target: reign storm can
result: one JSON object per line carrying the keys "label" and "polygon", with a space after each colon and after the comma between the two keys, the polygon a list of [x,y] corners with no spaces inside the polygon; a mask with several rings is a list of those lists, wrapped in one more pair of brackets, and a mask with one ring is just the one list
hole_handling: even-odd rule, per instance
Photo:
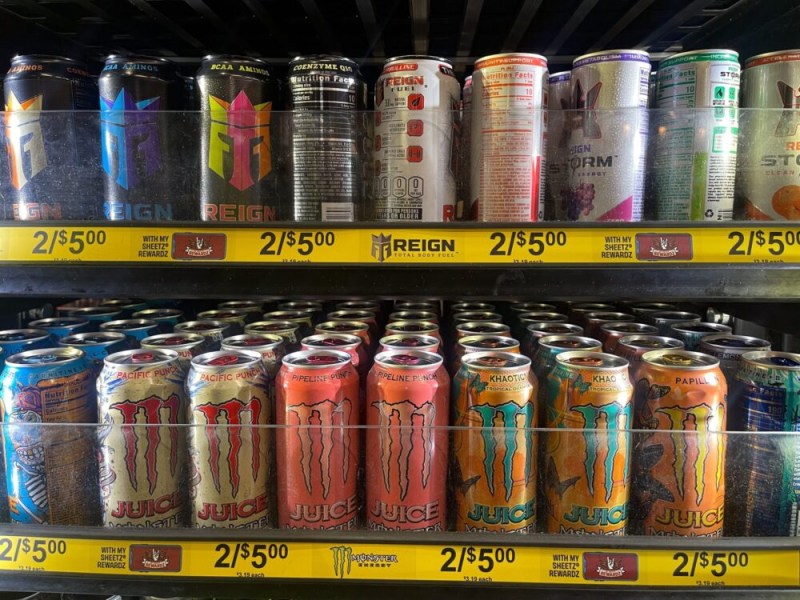
{"label": "reign storm can", "polygon": [[174,528],[183,526],[186,507],[186,464],[185,431],[175,426],[186,423],[187,402],[184,387],[185,374],[180,365],[178,354],[169,350],[128,350],[108,356],[97,383],[99,422],[105,425],[98,430],[100,450],[100,489],[103,506],[103,525],[110,527],[120,526]]}
{"label": "reign storm can", "polygon": [[279,205],[279,170],[276,165],[278,153],[273,156],[274,142],[277,138],[272,121],[278,98],[277,83],[264,62],[253,58],[219,55],[204,57],[196,77],[201,115],[200,210],[203,221],[239,222],[277,221]]}
{"label": "reign storm can", "polygon": [[456,133],[461,90],[450,61],[438,57],[410,55],[388,59],[375,86],[375,135],[376,219],[380,221],[423,222],[445,222],[455,220],[456,184],[459,139]]}
{"label": "reign storm can", "polygon": [[94,173],[97,160],[95,123],[90,113],[73,111],[95,110],[97,103],[97,88],[95,80],[88,72],[85,64],[63,57],[39,55],[15,56],[3,82],[5,112],[5,136],[11,187],[8,191],[14,220],[63,220],[92,219],[99,216],[98,188]]}
{"label": "reign storm can", "polygon": [[[99,77],[102,163],[104,174],[104,213],[107,220],[170,221],[185,216],[180,202],[183,179],[179,162],[185,152],[179,147],[181,124],[178,120],[180,113],[168,112],[183,108],[183,86],[172,63],[163,59],[134,56],[110,55]],[[186,214],[196,215],[196,210]]]}
{"label": "reign storm can", "polygon": [[339,221],[352,222],[358,219],[363,208],[364,188],[360,149],[360,118],[357,112],[366,109],[366,87],[356,63],[349,59],[338,56],[319,55],[296,58],[289,63],[288,90],[289,104],[293,111],[291,127],[291,147],[293,182],[289,217],[295,221]]}

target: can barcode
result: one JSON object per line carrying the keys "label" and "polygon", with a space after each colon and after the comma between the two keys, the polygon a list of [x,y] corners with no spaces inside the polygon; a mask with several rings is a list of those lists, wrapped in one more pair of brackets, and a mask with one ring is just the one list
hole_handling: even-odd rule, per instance
{"label": "can barcode", "polygon": [[348,203],[336,202],[338,203],[323,202],[321,205],[321,221],[336,221],[351,222],[355,220],[354,215],[354,207],[353,203]]}

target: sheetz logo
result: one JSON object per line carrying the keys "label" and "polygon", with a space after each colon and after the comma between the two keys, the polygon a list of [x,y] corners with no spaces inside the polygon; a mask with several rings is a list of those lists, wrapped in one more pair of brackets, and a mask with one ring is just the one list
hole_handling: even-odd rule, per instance
{"label": "sheetz logo", "polygon": [[40,119],[43,101],[43,95],[38,95],[21,102],[17,99],[14,93],[10,91],[8,102],[5,107],[5,126],[11,178],[11,183],[15,189],[20,190],[32,179],[47,167],[47,159]]}

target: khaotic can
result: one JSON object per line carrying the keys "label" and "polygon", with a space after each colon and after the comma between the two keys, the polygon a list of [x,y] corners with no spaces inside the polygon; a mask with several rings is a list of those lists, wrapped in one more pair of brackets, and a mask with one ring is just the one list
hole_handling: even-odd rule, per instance
{"label": "khaotic can", "polygon": [[531,371],[531,360],[525,356],[499,351],[467,353],[453,383],[453,424],[458,428],[453,431],[453,458],[456,513],[455,528],[460,531],[488,531],[508,533],[534,533],[536,529],[537,435],[532,429],[536,427],[539,419],[536,406],[537,382]]}
{"label": "khaotic can", "polygon": [[284,341],[282,337],[276,334],[256,333],[251,332],[226,338],[221,341],[221,350],[240,351],[249,351],[258,353],[261,356],[263,365],[267,374],[273,377],[277,374],[282,359],[285,354]]}
{"label": "khaotic can", "polygon": [[355,112],[366,108],[366,87],[356,63],[341,56],[316,55],[296,58],[289,63],[288,88],[289,105],[293,110],[291,128],[291,147],[293,182],[293,194],[288,217],[295,221],[355,221],[360,217],[364,194],[360,147],[359,115]]}
{"label": "khaotic can", "polygon": [[658,328],[653,325],[642,323],[623,321],[617,322],[605,323],[600,326],[600,330],[597,339],[603,343],[603,351],[608,353],[615,354],[618,343],[621,338],[633,335],[647,335],[649,336],[658,335]]}
{"label": "khaotic can", "polygon": [[750,110],[743,111],[740,121],[741,141],[736,185],[737,205],[743,206],[743,218],[751,220],[782,220],[795,221],[800,219],[800,184],[797,176],[800,163],[800,131],[796,125],[800,106],[800,50],[789,50],[753,56],[746,61],[742,76],[742,106]]}
{"label": "khaotic can", "polygon": [[154,321],[143,319],[123,319],[100,323],[100,331],[116,331],[125,334],[129,349],[139,349],[142,340],[154,334],[158,333],[158,324]]}
{"label": "khaotic can", "polygon": [[142,350],[160,350],[164,349],[173,351],[177,353],[179,358],[179,364],[184,371],[188,372],[192,358],[204,352],[206,344],[205,338],[201,335],[192,333],[171,333],[167,334],[158,334],[150,336],[142,340],[140,345]]}
{"label": "khaotic can", "polygon": [[273,158],[274,142],[279,138],[274,132],[272,112],[278,101],[277,83],[264,61],[246,57],[219,55],[209,55],[204,58],[196,77],[200,111],[200,213],[203,221],[238,222],[262,222],[278,220],[280,182],[277,155]]}
{"label": "khaotic can", "polygon": [[367,381],[366,485],[367,522],[370,529],[386,531],[445,531],[447,526],[448,425],[450,408],[450,382],[440,355],[416,350],[402,350],[378,353]]}
{"label": "khaotic can", "polygon": [[220,349],[222,340],[234,333],[230,323],[214,320],[197,320],[195,321],[188,321],[176,324],[173,328],[175,333],[190,333],[202,335],[205,338],[207,351],[215,351]]}
{"label": "khaotic can", "polygon": [[396,334],[385,336],[379,340],[379,352],[395,350],[416,350],[437,353],[441,354],[440,349],[440,340],[432,336],[409,334]]}
{"label": "khaotic can", "polygon": [[178,309],[160,308],[153,308],[139,311],[132,314],[132,318],[136,318],[152,320],[158,323],[159,327],[161,333],[172,333],[175,325],[184,321],[184,312]]}
{"label": "khaotic can", "polygon": [[521,352],[525,355],[532,358],[535,352],[541,338],[553,335],[575,335],[582,336],[584,331],[582,327],[573,324],[565,323],[532,322],[526,325],[521,344]]}
{"label": "khaotic can", "polygon": [[[556,365],[556,358],[559,354],[570,351],[582,351],[601,352],[603,346],[595,339],[577,335],[551,335],[539,339],[539,343],[532,359],[532,369],[537,380],[543,383]],[[539,404],[544,405],[546,388],[543,384],[539,389]]]}
{"label": "khaotic can", "polygon": [[477,352],[487,352],[492,351],[516,354],[520,354],[520,344],[516,339],[508,337],[486,334],[461,337],[463,338],[456,339],[455,348],[450,366],[450,372],[453,376],[457,375],[462,365],[462,359],[465,355]]}
{"label": "khaotic can", "polygon": [[655,137],[652,141],[655,201],[657,220],[690,221],[727,221],[733,218],[738,128],[738,114],[740,67],[737,52],[729,50],[703,50],[677,54],[661,62],[659,66],[655,109]]}
{"label": "khaotic can", "polygon": [[32,350],[50,347],[53,343],[48,330],[27,328],[28,329],[13,329],[0,331],[0,349],[2,349],[5,356],[10,356],[26,350]]}
{"label": "khaotic can", "polygon": [[490,55],[480,59],[474,64],[473,81],[471,168],[471,193],[475,218],[483,222],[529,222],[542,221],[544,214],[545,145],[547,132],[545,115],[548,81],[547,60],[541,55],[520,53]]}
{"label": "khaotic can", "polygon": [[569,192],[569,144],[571,131],[569,123],[572,91],[570,70],[549,75],[548,82],[547,107],[547,136],[548,136],[546,165],[547,169],[545,209],[544,208],[545,219],[559,221],[567,219],[563,209],[562,200]]}
{"label": "khaotic can", "polygon": [[268,379],[260,353],[233,349],[203,354],[193,358],[186,382],[189,401],[189,433],[191,524],[196,527],[262,528],[271,525],[271,496],[272,432],[264,426],[271,424],[273,398],[269,390]]}
{"label": "khaotic can", "polygon": [[689,322],[685,323],[677,323],[670,325],[670,336],[683,341],[685,348],[692,351],[696,350],[702,338],[710,335],[721,334],[732,334],[732,329],[730,326],[718,323],[702,322]]}
{"label": "khaotic can", "polygon": [[276,443],[278,498],[278,527],[287,529],[348,530],[358,528],[359,506],[357,486],[360,438],[357,430],[359,387],[358,376],[349,356],[343,352],[332,350],[315,350],[292,353],[285,357],[276,382]]}
{"label": "khaotic can", "polygon": [[724,466],[728,387],[717,359],[698,352],[668,350],[647,352],[637,373],[634,424],[636,429],[654,430],[652,434],[638,434],[634,450],[634,493],[636,497],[635,519],[639,532],[645,535],[673,535],[697,537],[720,537],[723,533],[725,492]]}
{"label": "khaotic can", "polygon": [[571,128],[569,148],[569,190],[562,198],[562,207],[568,220],[597,222],[608,221],[641,221],[643,213],[643,199],[648,128],[647,102],[650,65],[648,53],[640,50],[611,50],[580,56],[573,62],[572,79],[572,108],[576,110]]}
{"label": "khaotic can", "polygon": [[450,61],[444,58],[411,55],[392,58],[386,61],[375,86],[375,218],[380,221],[421,222],[448,222],[456,219],[456,183],[459,137],[456,132],[461,91]]}
{"label": "khaotic can", "polygon": [[105,358],[111,354],[122,351],[129,347],[124,333],[103,331],[105,332],[87,332],[74,334],[63,338],[57,342],[59,346],[76,348],[84,352],[90,362],[93,377],[98,378],[103,367]]}
{"label": "khaotic can", "polygon": [[9,190],[13,218],[19,221],[95,219],[99,214],[99,207],[95,197],[98,187],[94,167],[97,163],[94,122],[88,115],[71,111],[95,110],[97,103],[97,87],[85,64],[65,57],[38,55],[14,56],[3,82],[5,113],[5,138],[11,186]]}
{"label": "khaotic can", "polygon": [[42,329],[48,331],[53,339],[57,341],[72,334],[87,331],[89,327],[89,321],[81,318],[71,317],[52,317],[28,322],[28,327],[32,329]]}
{"label": "khaotic can", "polygon": [[[4,434],[5,469],[10,517],[13,523],[85,526],[97,524],[98,501],[96,486],[97,468],[93,429],[89,427],[70,427],[65,424],[90,424],[96,422],[97,409],[94,382],[88,361],[84,353],[74,348],[47,348],[26,351],[7,357],[2,375],[2,398]],[[62,427],[41,427],[41,424],[65,423]]]}
{"label": "khaotic can", "polygon": [[181,206],[181,194],[174,189],[183,182],[179,128],[177,113],[168,112],[183,108],[183,86],[172,63],[164,59],[135,56],[110,55],[99,77],[102,163],[104,174],[104,213],[107,220],[169,221],[196,215],[197,211]]}
{"label": "khaotic can", "polygon": [[180,367],[178,353],[168,350],[128,350],[108,356],[97,383],[99,422],[103,424],[98,433],[100,449],[100,488],[103,506],[103,525],[111,527],[122,526],[172,528],[183,526],[186,506],[185,431],[176,425],[187,424],[187,400],[184,385],[185,372]]}
{"label": "khaotic can", "polygon": [[615,356],[598,352],[575,351],[562,353],[556,357],[556,365],[547,378],[544,423],[549,430],[545,435],[545,462],[542,476],[545,500],[545,529],[547,533],[576,534],[625,535],[629,520],[631,437],[632,409],[633,388],[629,378],[627,361]]}
{"label": "khaotic can", "polygon": [[641,363],[643,355],[648,352],[665,349],[674,350],[684,350],[683,342],[677,339],[665,336],[635,334],[619,338],[615,347],[615,355],[619,356],[625,359],[629,362],[631,379],[634,379]]}
{"label": "khaotic can", "polygon": [[733,381],[739,368],[744,354],[755,351],[771,351],[771,342],[756,337],[726,334],[714,334],[703,337],[698,344],[698,351],[717,358],[720,363],[720,367],[727,381]]}

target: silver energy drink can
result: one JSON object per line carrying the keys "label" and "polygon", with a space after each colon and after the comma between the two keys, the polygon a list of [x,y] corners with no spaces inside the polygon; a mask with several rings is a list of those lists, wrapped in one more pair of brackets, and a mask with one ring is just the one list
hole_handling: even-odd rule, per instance
{"label": "silver energy drink can", "polygon": [[569,143],[570,133],[569,122],[571,99],[571,71],[565,71],[550,75],[548,81],[547,106],[547,148],[546,163],[547,171],[544,215],[546,220],[565,220],[566,216],[563,210],[562,200],[568,192],[569,156]]}
{"label": "silver energy drink can", "polygon": [[449,60],[430,56],[401,56],[387,60],[375,87],[375,171],[376,219],[381,221],[432,222],[445,222],[455,220],[456,184],[455,178],[458,155],[458,139],[456,131],[461,90]]}
{"label": "silver energy drink can", "polygon": [[744,218],[750,220],[800,220],[800,131],[798,124],[800,117],[800,49],[762,54],[749,58],[742,73],[742,106],[749,109],[773,109],[743,111],[741,118],[741,145],[737,177],[737,204],[744,207]]}
{"label": "silver energy drink can", "polygon": [[471,124],[473,90],[472,83],[472,75],[465,78],[462,90],[461,113],[461,129],[460,154],[458,164],[456,219],[461,220],[469,220],[475,217],[470,210],[470,187],[472,123]]}
{"label": "silver energy drink can", "polygon": [[650,66],[648,53],[640,50],[613,50],[584,55],[574,60],[572,74],[573,108],[578,110],[571,128],[569,151],[569,191],[562,201],[568,220],[593,222],[616,221],[641,221],[643,214],[643,200],[648,124],[647,106]]}
{"label": "silver energy drink can", "polygon": [[738,110],[740,68],[737,51],[729,50],[704,50],[678,54],[660,63],[657,90],[653,150],[654,189],[657,220],[727,221],[733,218],[734,192],[738,130]]}
{"label": "silver energy drink can", "polygon": [[544,208],[545,145],[546,141],[545,99],[548,83],[547,60],[541,55],[520,53],[490,55],[476,61],[473,77],[472,128],[474,138],[471,147],[471,193],[478,221],[517,222],[533,222],[542,220]]}
{"label": "silver energy drink can", "polygon": [[188,371],[192,358],[204,352],[206,345],[206,338],[200,334],[190,333],[168,333],[150,336],[142,340],[141,344],[141,348],[145,350],[163,350],[161,349],[171,350],[177,353],[179,357],[179,363],[184,371]]}

